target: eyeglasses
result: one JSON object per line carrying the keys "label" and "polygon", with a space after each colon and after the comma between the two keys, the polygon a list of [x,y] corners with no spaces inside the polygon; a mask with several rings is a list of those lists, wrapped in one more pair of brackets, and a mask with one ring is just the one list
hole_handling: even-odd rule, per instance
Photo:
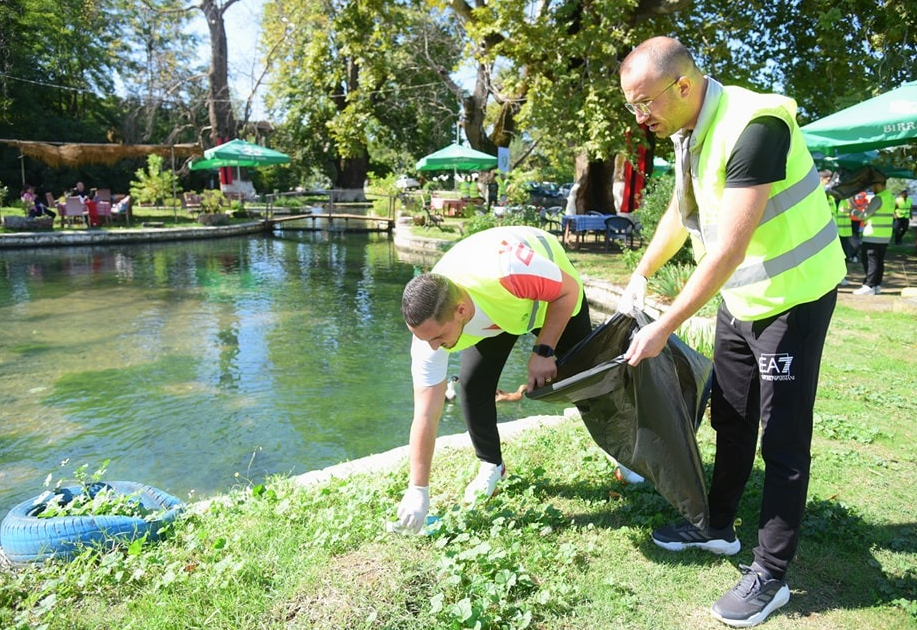
{"label": "eyeglasses", "polygon": [[634,103],[625,102],[625,108],[630,112],[635,115],[639,114],[647,117],[650,113],[650,107],[654,101],[660,97],[680,80],[681,77],[678,77],[654,97],[648,100]]}

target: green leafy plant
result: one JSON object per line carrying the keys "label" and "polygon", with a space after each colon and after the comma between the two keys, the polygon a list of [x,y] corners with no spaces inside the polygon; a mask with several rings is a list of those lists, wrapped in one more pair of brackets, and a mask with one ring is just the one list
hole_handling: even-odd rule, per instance
{"label": "green leafy plant", "polygon": [[214,189],[203,190],[201,197],[201,207],[203,212],[210,213],[214,213],[220,211],[223,206],[227,205],[227,200],[222,191]]}
{"label": "green leafy plant", "polygon": [[[661,218],[667,209],[674,192],[674,175],[665,175],[651,178],[644,192],[639,210],[636,215],[642,225],[641,230],[645,244],[649,242]],[[693,264],[693,255],[690,240],[671,258],[670,263],[679,264]]]}
{"label": "green leafy plant", "polygon": [[673,299],[681,292],[694,270],[694,264],[675,263],[669,262],[660,268],[653,277],[649,278],[649,284],[653,292],[666,298]]}
{"label": "green leafy plant", "polygon": [[[72,479],[79,483],[81,489],[79,493],[62,492],[61,488],[67,480],[61,478],[56,481],[53,491],[49,490],[39,496],[38,500],[44,502],[44,507],[35,515],[39,518],[51,518],[69,516],[107,515],[116,516],[125,516],[148,519],[155,517],[161,511],[148,509],[141,504],[138,493],[125,494],[120,493],[101,481],[106,472],[110,460],[105,460],[98,470],[88,475],[88,464],[84,464],[75,469]],[[54,477],[50,473],[44,483],[45,487],[50,487]],[[61,464],[66,466],[67,459]]]}
{"label": "green leafy plant", "polygon": [[178,193],[182,192],[182,188],[178,185],[178,181],[174,172],[170,170],[163,170],[163,159],[160,155],[150,154],[147,159],[147,169],[138,169],[135,173],[135,180],[131,180],[130,194],[137,203],[151,203],[162,205],[164,200],[172,196],[173,192]]}

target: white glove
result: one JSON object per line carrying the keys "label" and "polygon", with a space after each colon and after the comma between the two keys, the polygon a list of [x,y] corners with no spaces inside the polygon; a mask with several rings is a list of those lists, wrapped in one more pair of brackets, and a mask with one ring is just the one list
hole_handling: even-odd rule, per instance
{"label": "white glove", "polygon": [[412,533],[418,533],[424,525],[429,508],[429,488],[420,486],[409,485],[399,505],[398,510],[399,524],[403,529]]}
{"label": "white glove", "polygon": [[619,300],[616,311],[618,312],[630,315],[638,311],[643,311],[645,307],[645,300],[647,288],[647,280],[644,276],[634,273]]}

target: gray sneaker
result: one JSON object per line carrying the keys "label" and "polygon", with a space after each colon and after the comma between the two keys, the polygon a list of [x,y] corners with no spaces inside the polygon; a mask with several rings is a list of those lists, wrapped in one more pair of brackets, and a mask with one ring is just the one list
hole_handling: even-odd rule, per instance
{"label": "gray sneaker", "polygon": [[721,597],[711,608],[711,614],[720,621],[732,627],[752,627],[764,622],[771,613],[786,604],[790,597],[789,589],[785,581],[772,578],[767,572],[754,566],[739,565],[743,576],[733,589]]}
{"label": "gray sneaker", "polygon": [[659,528],[652,533],[652,540],[658,546],[671,551],[681,551],[691,548],[697,548],[721,555],[733,555],[739,552],[741,548],[741,542],[736,538],[734,528],[730,526],[720,529],[709,528],[701,530],[686,521],[678,524]]}

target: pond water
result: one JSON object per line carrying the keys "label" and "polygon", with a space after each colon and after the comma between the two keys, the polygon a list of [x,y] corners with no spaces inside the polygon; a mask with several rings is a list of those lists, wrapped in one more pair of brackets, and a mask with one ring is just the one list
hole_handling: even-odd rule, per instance
{"label": "pond water", "polygon": [[[435,261],[403,259],[385,235],[339,234],[287,231],[275,235],[156,244],[0,251],[0,515],[19,501],[39,494],[46,476],[71,478],[76,467],[85,464],[91,473],[109,458],[107,478],[144,482],[186,499],[213,496],[247,480],[257,482],[272,473],[299,474],[406,444],[412,409],[409,356],[410,335],[400,317],[400,295],[405,282]],[[541,413],[560,413],[561,408],[525,400],[497,405],[501,422]],[[514,389],[526,379],[527,343],[519,343],[504,372],[501,389]],[[459,407],[449,404],[441,424],[441,435],[465,431]],[[458,373],[458,357],[453,357],[449,373]]]}

